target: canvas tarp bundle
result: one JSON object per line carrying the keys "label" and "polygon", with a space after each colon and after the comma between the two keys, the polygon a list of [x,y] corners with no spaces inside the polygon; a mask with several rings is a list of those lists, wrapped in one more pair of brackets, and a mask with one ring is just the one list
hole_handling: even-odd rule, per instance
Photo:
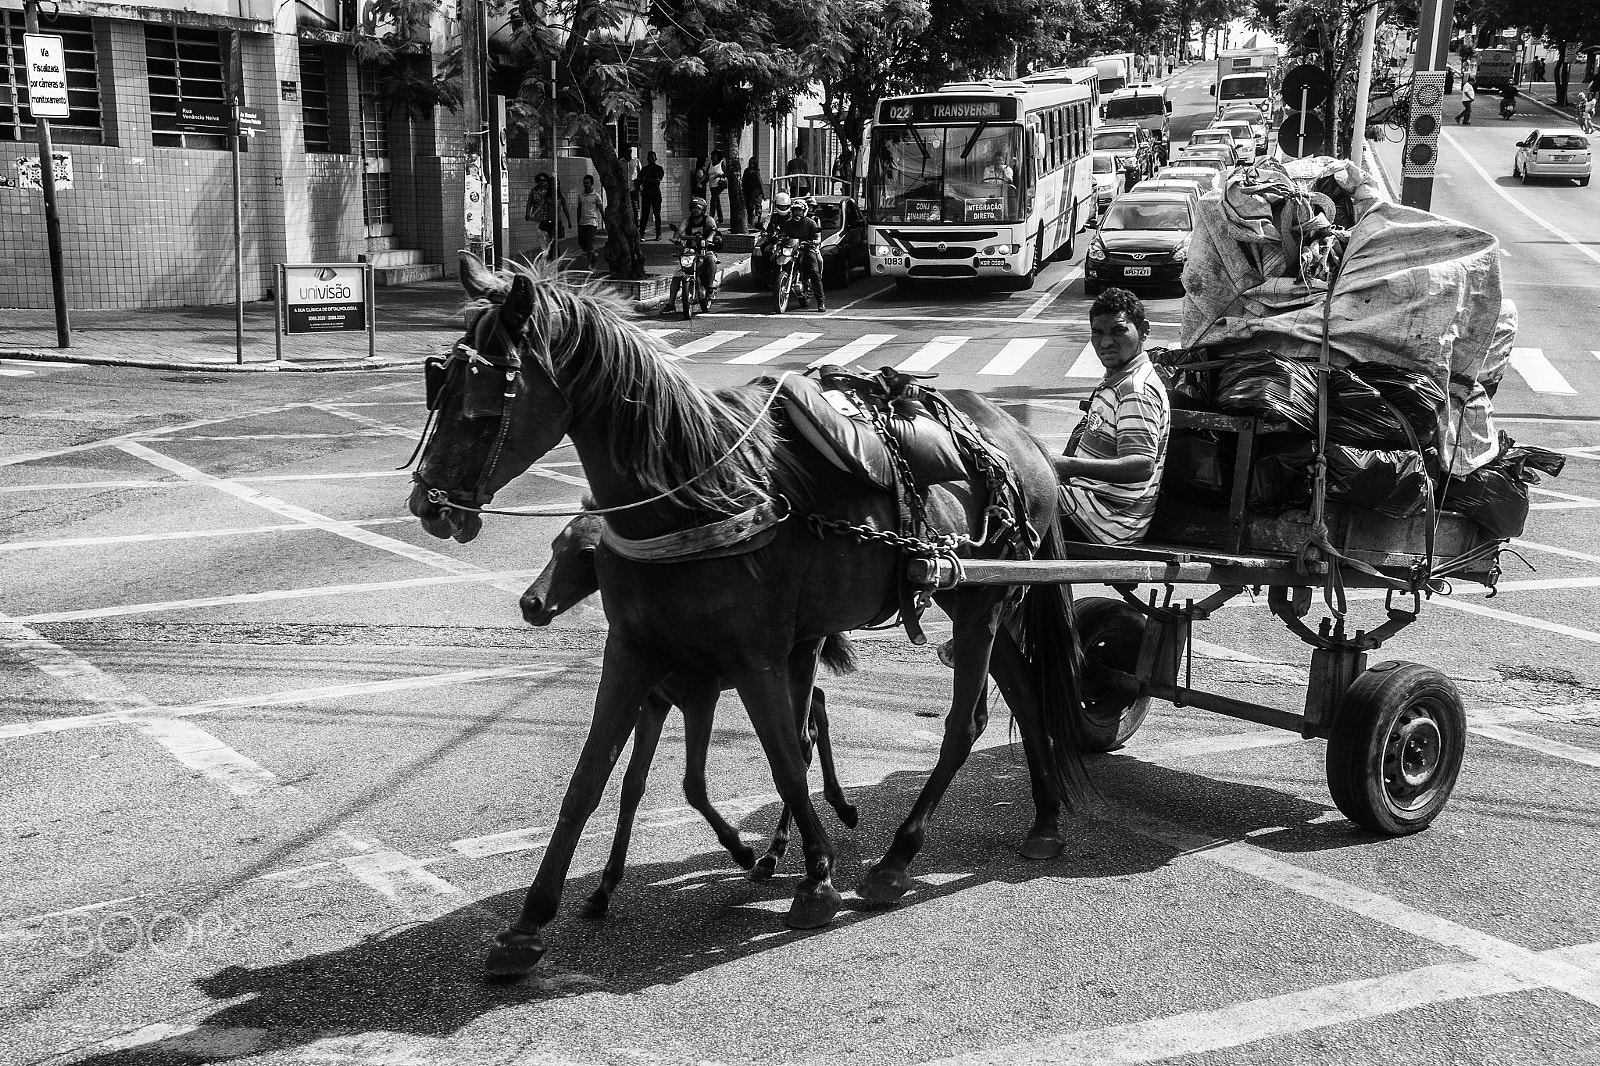
{"label": "canvas tarp bundle", "polygon": [[[1284,241],[1289,204],[1299,204],[1291,237],[1310,241],[1319,231],[1301,224],[1313,195],[1299,191],[1281,167],[1263,165],[1229,175],[1222,194],[1203,198],[1183,279],[1186,291],[1181,344],[1186,347],[1204,344],[1218,357],[1269,349],[1288,359],[1312,363],[1319,360],[1326,308],[1331,362],[1339,368],[1356,363],[1384,363],[1422,375],[1446,392],[1453,377],[1475,381],[1486,366],[1501,307],[1501,280],[1496,238],[1486,232],[1433,214],[1380,200],[1366,174],[1346,160],[1298,161],[1314,190],[1333,206],[1335,220],[1350,220],[1330,304],[1327,283],[1303,269],[1314,258],[1295,254],[1296,240]],[[1453,397],[1447,409],[1438,412],[1439,432],[1447,442],[1464,403]],[[1454,471],[1480,459],[1455,456]]]}

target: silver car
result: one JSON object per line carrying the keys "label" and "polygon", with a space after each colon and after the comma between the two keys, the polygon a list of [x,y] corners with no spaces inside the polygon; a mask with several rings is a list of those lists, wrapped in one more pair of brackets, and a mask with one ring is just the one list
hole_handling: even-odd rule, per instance
{"label": "silver car", "polygon": [[1568,178],[1576,180],[1580,186],[1588,186],[1592,170],[1592,154],[1588,138],[1580,133],[1556,132],[1542,132],[1535,129],[1525,140],[1518,142],[1513,165],[1513,177],[1518,177],[1525,183],[1534,178]]}

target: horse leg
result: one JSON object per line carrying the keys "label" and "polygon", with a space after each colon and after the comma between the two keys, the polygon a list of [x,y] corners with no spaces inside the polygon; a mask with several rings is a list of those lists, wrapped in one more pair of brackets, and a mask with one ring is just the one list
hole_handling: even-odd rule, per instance
{"label": "horse leg", "polygon": [[767,850],[756,862],[749,874],[750,880],[758,882],[769,880],[774,874],[777,866],[786,852],[790,837],[790,828],[792,817],[789,808],[785,806],[776,825]]}
{"label": "horse leg", "polygon": [[826,710],[825,692],[819,687],[812,687],[809,716],[814,745],[821,764],[825,796],[844,826],[853,829],[858,825],[859,809],[849,801],[839,781],[833,757],[830,728]]}
{"label": "horse leg", "polygon": [[1048,745],[1041,719],[1041,698],[1031,682],[1027,663],[1010,629],[1003,626],[997,634],[992,653],[991,674],[1010,708],[1018,726],[1029,771],[1035,814],[1033,823],[1018,852],[1025,858],[1039,860],[1057,857],[1066,846],[1058,823],[1063,802],[1054,777],[1043,758]]}
{"label": "horse leg", "polygon": [[687,801],[691,807],[702,815],[712,829],[718,841],[741,869],[750,870],[756,862],[752,848],[742,840],[736,828],[730,825],[710,803],[707,792],[706,763],[714,721],[715,706],[720,696],[720,682],[707,682],[697,685],[691,692],[678,694],[685,725],[686,766],[682,786]]}
{"label": "horse leg", "polygon": [[[785,922],[790,928],[816,928],[830,923],[843,901],[832,881],[834,858],[832,845],[811,802],[804,745],[795,712],[796,704],[804,706],[814,678],[815,658],[813,650],[809,668],[794,670],[795,658],[790,657],[790,669],[758,668],[737,680],[737,688],[767,756],[776,787],[801,834],[805,852],[807,875],[797,888]],[[792,672],[804,675],[798,679],[787,676]]]}
{"label": "horse leg", "polygon": [[972,604],[973,596],[958,591],[952,652],[955,673],[951,708],[947,717],[938,761],[904,822],[900,826],[885,856],[870,868],[856,889],[859,895],[870,902],[887,904],[901,897],[913,884],[907,869],[923,844],[927,823],[960,767],[964,764],[987,723],[987,666],[998,623],[999,605],[985,589],[978,594],[991,597],[987,611],[974,604],[964,611],[958,607]]}
{"label": "horse leg", "polygon": [[527,893],[518,918],[498,937],[485,962],[490,977],[505,978],[525,975],[537,965],[546,949],[538,931],[556,915],[574,854],[588,819],[600,802],[606,782],[640,714],[643,700],[666,672],[627,649],[614,636],[607,641],[605,659],[590,727],[563,799],[557,821],[534,880]]}
{"label": "horse leg", "polygon": [[588,897],[583,912],[586,918],[597,919],[605,917],[615,889],[624,876],[633,823],[645,789],[647,778],[666,718],[671,708],[671,702],[658,689],[652,691],[645,699],[638,722],[634,729],[632,747],[621,793],[619,814],[607,863],[602,873],[600,886]]}

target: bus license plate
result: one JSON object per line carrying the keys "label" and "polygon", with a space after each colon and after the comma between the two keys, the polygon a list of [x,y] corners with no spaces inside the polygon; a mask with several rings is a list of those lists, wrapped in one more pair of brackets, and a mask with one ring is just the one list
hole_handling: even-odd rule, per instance
{"label": "bus license plate", "polygon": [[1129,266],[1123,268],[1124,276],[1150,277],[1153,269],[1149,266]]}
{"label": "bus license plate", "polygon": [[1007,261],[1001,257],[980,257],[976,259],[976,266],[981,267],[1003,267]]}

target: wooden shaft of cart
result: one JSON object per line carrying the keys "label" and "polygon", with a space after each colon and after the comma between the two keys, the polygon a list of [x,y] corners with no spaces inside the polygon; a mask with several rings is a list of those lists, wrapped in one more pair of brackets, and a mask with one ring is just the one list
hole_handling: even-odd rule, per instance
{"label": "wooden shaft of cart", "polygon": [[[1326,563],[1313,563],[1300,571],[1291,560],[1269,557],[1174,554],[1152,559],[962,560],[959,565],[946,558],[914,559],[908,563],[908,576],[913,583],[939,588],[959,585],[1184,584],[1235,586],[1319,587],[1327,574]],[[1383,581],[1352,570],[1343,574],[1343,583],[1349,588],[1391,588]]]}

